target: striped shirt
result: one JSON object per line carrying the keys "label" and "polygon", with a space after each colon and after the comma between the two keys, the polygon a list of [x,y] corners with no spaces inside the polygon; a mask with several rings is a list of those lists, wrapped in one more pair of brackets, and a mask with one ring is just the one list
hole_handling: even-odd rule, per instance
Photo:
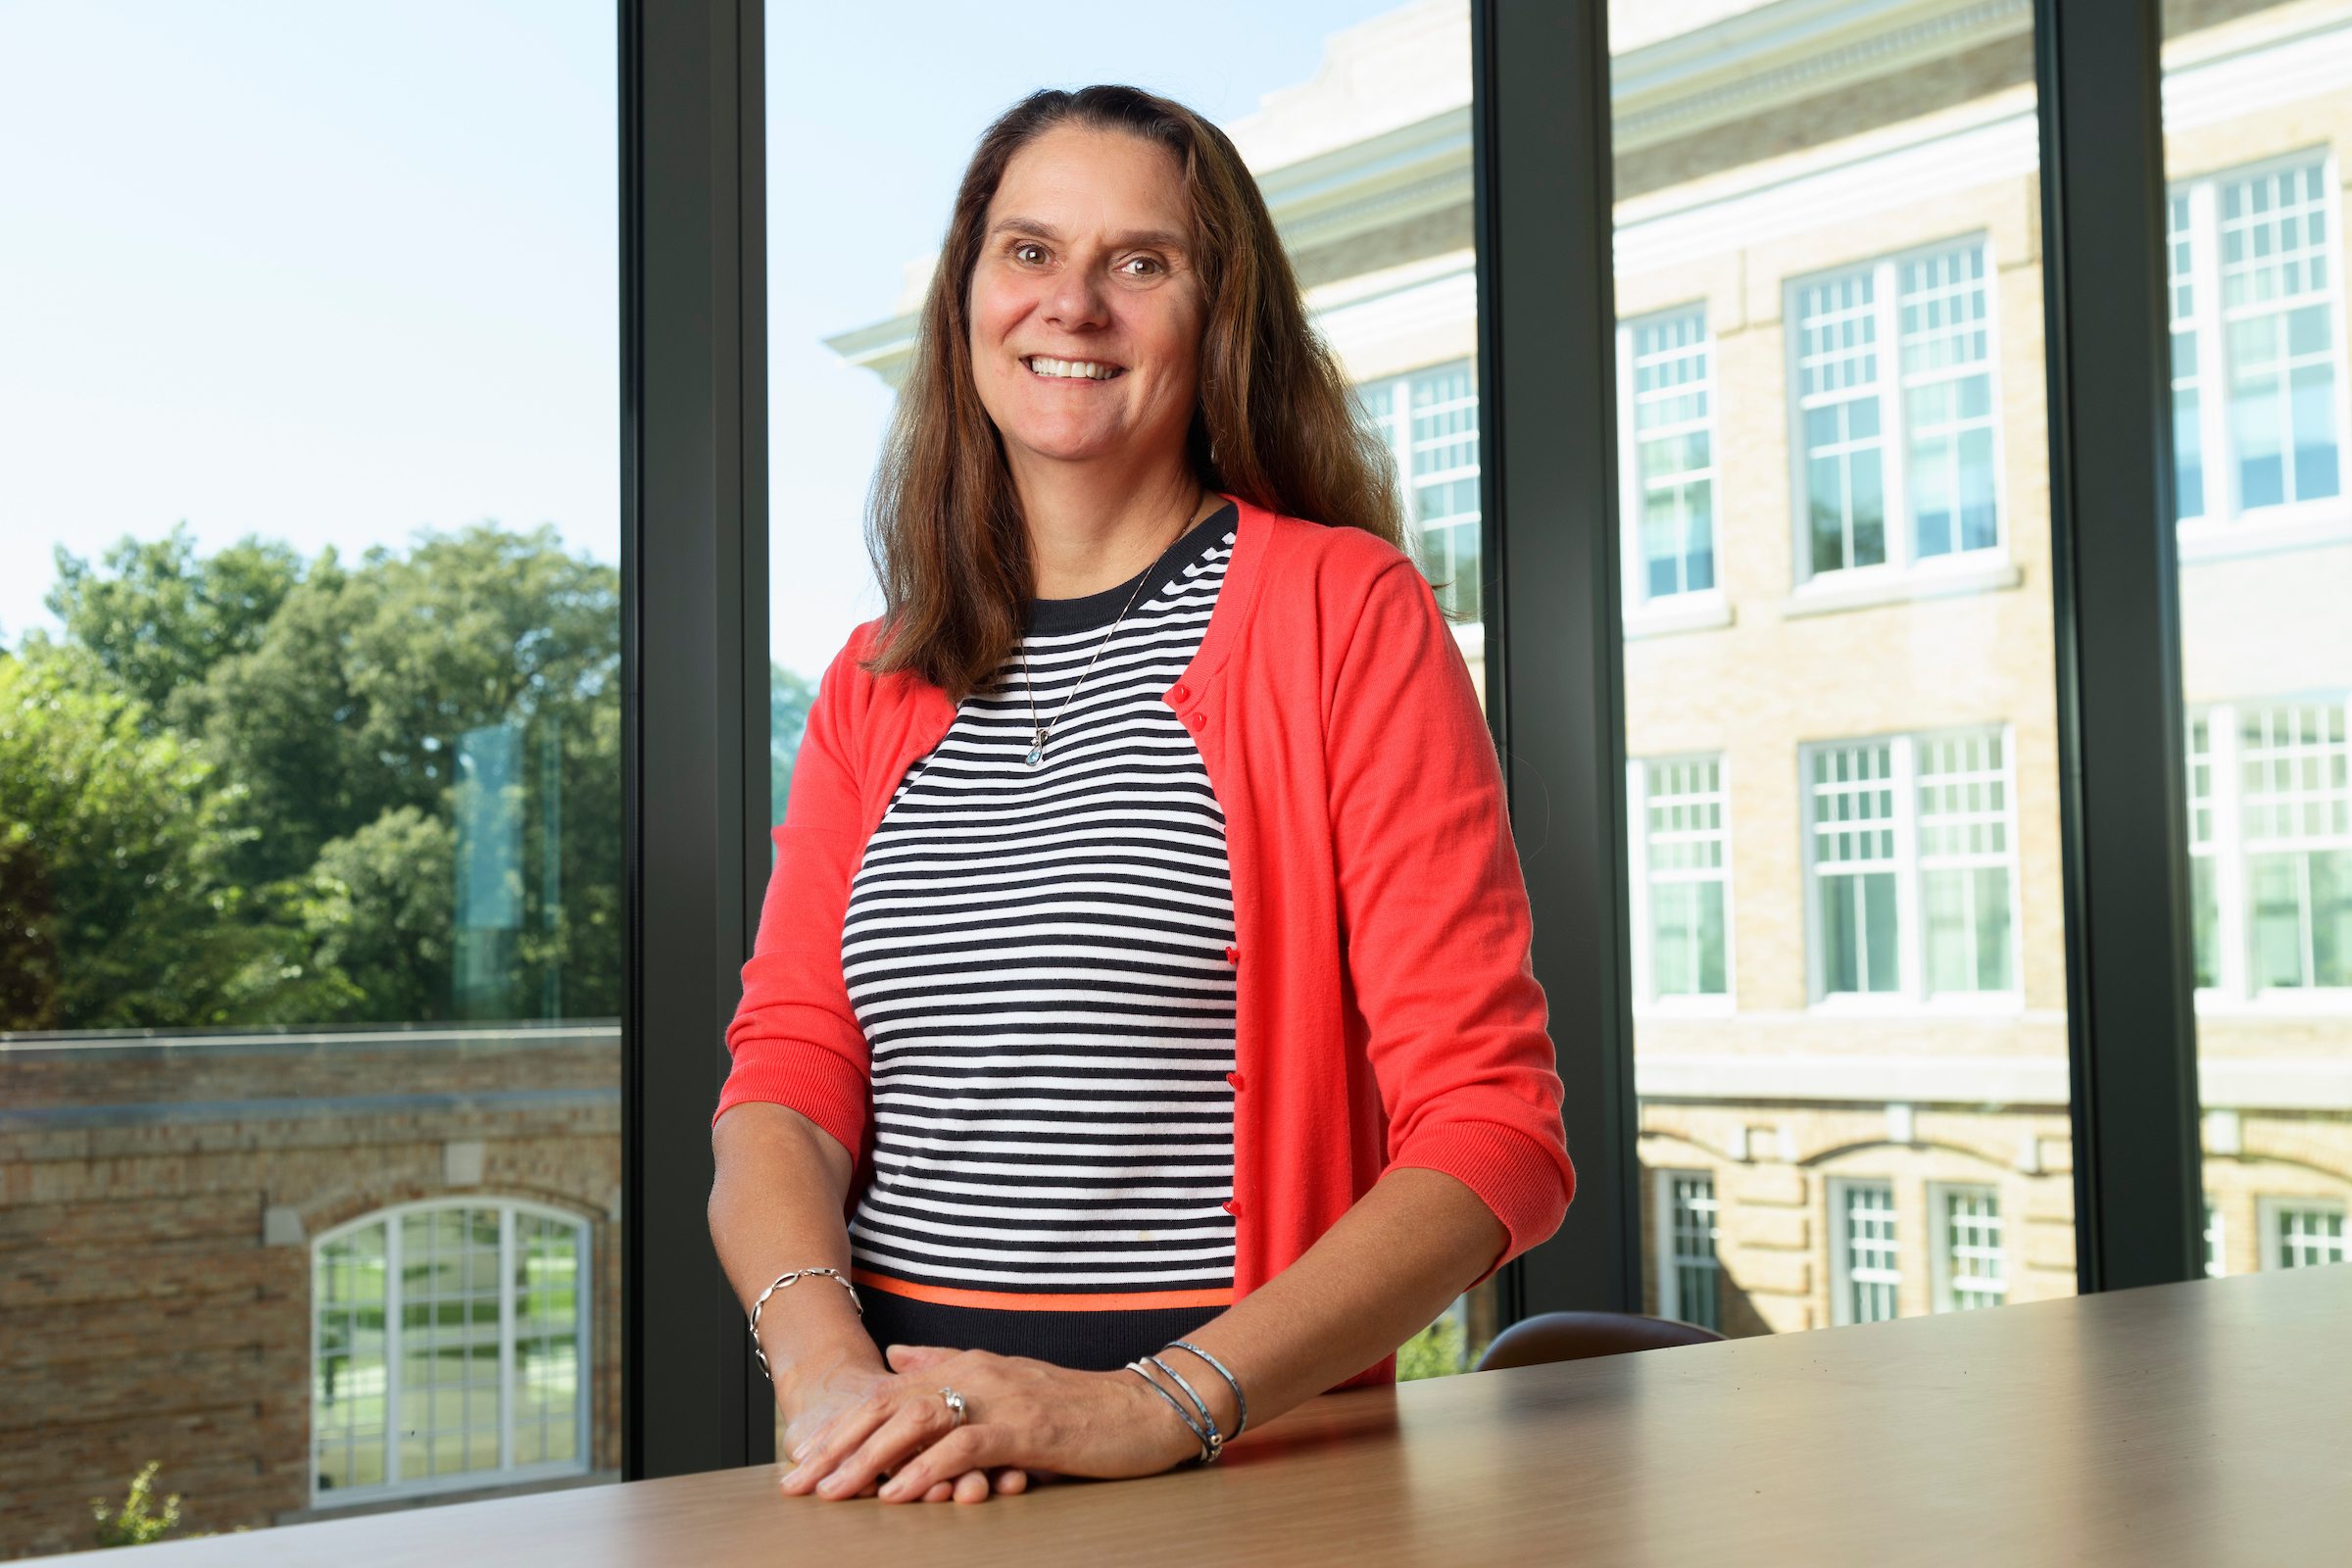
{"label": "striped shirt", "polygon": [[[850,1224],[854,1263],[876,1343],[949,1344],[1108,1371],[1199,1326],[1230,1301],[1233,1270],[1234,920],[1223,813],[1192,735],[1162,698],[1198,651],[1224,577],[1239,518],[1230,503],[1189,531],[1147,572],[1094,596],[1031,602],[1021,649],[958,708],[950,729],[899,785],[854,874],[842,934],[843,977],[871,1054],[873,1174]],[[1051,725],[1041,762],[1027,762],[1037,720]]]}

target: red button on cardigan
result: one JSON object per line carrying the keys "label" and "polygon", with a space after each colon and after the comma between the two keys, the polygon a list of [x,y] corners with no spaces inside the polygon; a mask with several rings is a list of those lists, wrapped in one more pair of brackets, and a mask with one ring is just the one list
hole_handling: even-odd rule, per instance
{"label": "red button on cardigan", "polygon": [[[1171,692],[1220,700],[1213,727],[1200,706],[1185,712],[1225,819],[1237,941],[1253,958],[1236,988],[1237,1094],[1234,1112],[1235,1297],[1248,1295],[1298,1258],[1389,1169],[1417,1166],[1454,1175],[1494,1211],[1508,1237],[1487,1273],[1555,1232],[1574,1192],[1544,994],[1532,973],[1528,902],[1510,832],[1497,759],[1466,662],[1425,578],[1402,550],[1361,530],[1283,516],[1232,496],[1238,507],[1237,540],[1202,642]],[[797,1108],[857,1157],[852,1205],[871,1173],[870,1055],[846,993],[839,953],[850,879],[899,782],[948,732],[956,705],[910,671],[878,678],[858,666],[880,624],[860,624],[823,675],[806,726],[743,996],[726,1037],[733,1060],[716,1112],[756,1100]],[[1391,1356],[1342,1386],[1392,1381]]]}

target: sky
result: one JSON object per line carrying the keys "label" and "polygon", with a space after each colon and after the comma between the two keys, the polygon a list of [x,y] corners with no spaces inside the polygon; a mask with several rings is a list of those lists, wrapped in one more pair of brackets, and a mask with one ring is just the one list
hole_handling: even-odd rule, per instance
{"label": "sky", "polygon": [[[253,533],[346,555],[487,518],[517,529],[551,522],[571,550],[617,560],[617,212],[613,6],[589,0],[0,0],[0,644],[54,622],[42,608],[56,545],[92,559],[120,537],[158,538],[183,520],[205,551]],[[1205,0],[1152,10],[1068,1],[904,0],[858,6],[772,2],[767,16],[772,649],[783,663],[813,677],[858,621],[878,612],[859,516],[890,396],[874,376],[841,364],[820,339],[890,315],[907,262],[936,249],[960,166],[990,118],[1033,87],[1121,79],[1177,97],[1222,122],[1255,111],[1263,93],[1312,76],[1327,33],[1388,10],[1393,0]]]}

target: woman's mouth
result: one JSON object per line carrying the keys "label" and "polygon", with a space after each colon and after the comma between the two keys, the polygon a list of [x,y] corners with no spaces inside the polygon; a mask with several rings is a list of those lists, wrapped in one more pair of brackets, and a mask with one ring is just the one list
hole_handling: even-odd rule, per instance
{"label": "woman's mouth", "polygon": [[1104,362],[1082,360],[1062,360],[1041,355],[1025,356],[1022,362],[1036,377],[1047,379],[1107,381],[1125,373],[1125,368]]}

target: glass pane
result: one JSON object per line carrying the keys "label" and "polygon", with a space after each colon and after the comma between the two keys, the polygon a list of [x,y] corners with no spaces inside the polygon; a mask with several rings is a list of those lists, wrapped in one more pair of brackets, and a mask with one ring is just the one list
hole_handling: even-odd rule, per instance
{"label": "glass pane", "polygon": [[[137,1466],[156,1459],[155,1495],[182,1494],[181,1534],[226,1533],[386,1494],[514,1480],[499,1442],[501,1187],[602,1217],[619,1179],[620,815],[617,67],[612,10],[538,2],[161,7],[97,0],[0,17],[0,144],[42,152],[10,160],[0,422],[9,431],[0,560],[0,1105],[52,1155],[0,1154],[0,1226],[43,1237],[44,1296],[105,1335],[40,1334],[38,1360],[10,1366],[16,1397],[122,1437],[11,1446],[0,1557],[95,1546],[90,1498],[120,1511]],[[600,1418],[566,1469],[617,1474],[620,1432]],[[608,1334],[581,1386],[612,1387],[620,1335]],[[122,1263],[141,1249],[168,1259],[169,1293]],[[222,1347],[270,1345],[259,1384]],[[593,1244],[614,1256],[617,1227],[598,1217]],[[16,1349],[23,1326],[0,1310],[0,1344]]]}
{"label": "glass pane", "polygon": [[[1644,1202],[1671,1204],[1660,1179],[1711,1178],[1721,1331],[1750,1335],[2068,1296],[2075,1290],[2064,942],[2041,323],[2037,112],[2029,8],[1945,8],[1931,36],[1901,8],[1849,8],[1834,40],[1789,7],[1743,0],[1682,6],[1616,0],[1609,8],[1615,112],[1616,300],[1620,324],[1625,551],[1645,564],[1656,475],[1634,465],[1655,323],[1690,322],[1708,368],[1710,582],[1732,611],[1728,625],[1634,614],[1623,654],[1636,974],[1635,1045]],[[1655,778],[1694,757],[1717,766],[1723,862],[1705,875],[1661,869]],[[2221,308],[2222,289],[2186,275],[2209,262],[2179,203],[2175,319]],[[1681,1302],[1665,1206],[1645,1220],[1645,1309]],[[2266,394],[2283,461],[2292,458],[2290,327],[2281,320]],[[2230,382],[2196,398],[2220,345],[2178,366],[2183,419],[2227,404]],[[1980,1063],[1995,1055],[2020,1070],[2012,1098],[1986,1104]],[[1722,990],[1705,989],[1716,949],[1697,941],[1721,902]],[[1628,573],[1628,595],[1656,594],[1657,576]]]}
{"label": "glass pane", "polygon": [[[1474,680],[1484,683],[1467,5],[1400,8],[1376,0],[1220,8],[1213,25],[1170,26],[1166,15],[1054,0],[1014,17],[940,0],[890,7],[769,7],[770,82],[767,160],[770,213],[859,212],[856,263],[839,243],[770,243],[772,818],[785,816],[802,723],[822,673],[856,627],[883,611],[862,526],[897,397],[922,386],[914,347],[965,164],[990,122],[1043,84],[1129,83],[1177,100],[1225,129],[1258,177],[1310,311],[1358,405],[1368,446],[1385,453],[1409,549],[1435,586]],[[966,1231],[892,1222],[887,1200],[913,1190],[897,1174],[879,1200],[869,1178],[851,1229],[873,1333],[894,1308],[890,1284],[926,1284],[908,1248],[956,1250],[995,1295],[1033,1294],[1046,1273],[1034,1259],[992,1258],[973,1236],[972,1194],[928,1193],[919,1212],[949,1215]],[[1145,1198],[1198,1245],[1168,1266],[1211,1296],[1230,1282],[1230,1089],[1210,1043],[1195,1092],[1210,1175],[1184,1199]],[[1124,607],[1152,554],[1144,550],[1117,579],[1052,582],[1034,567],[1030,586],[1057,608],[1029,630],[1042,717]],[[1483,1289],[1407,1350],[1406,1372],[1457,1370],[1495,1331],[1493,1291]],[[885,1143],[920,1087],[885,1068],[873,1087]],[[1399,202],[1377,150],[1403,141],[1431,149]],[[1031,319],[1012,350],[1069,345],[1085,328]],[[1225,935],[1184,934],[1205,973],[1225,972]],[[1103,936],[1104,974],[1132,968],[1132,926]],[[1129,611],[1129,630],[1168,611],[1156,585]],[[1106,654],[1062,723],[1083,725],[1088,696],[1115,663]],[[1212,595],[1225,559],[1221,533],[1204,536],[1212,574],[1195,585]],[[1198,757],[1180,725],[1155,738],[1189,768]],[[1017,447],[1048,437],[1013,418],[1008,397],[997,399]],[[1001,975],[963,971],[943,984],[1001,991]],[[891,831],[917,820],[923,797],[912,792]],[[973,1114],[948,1136],[978,1138],[989,1118]],[[1076,732],[1050,728],[1046,766]],[[1111,589],[1108,614],[1092,617],[1082,601]],[[1030,1085],[1044,1101],[1067,1103],[1067,1087]],[[975,737],[987,695],[960,713]],[[1112,1289],[1091,1275],[1066,1281],[1078,1292]],[[1016,706],[1023,675],[1011,665],[1002,673]],[[1196,1325],[1219,1308],[1179,1305]],[[811,74],[808,59],[853,63]],[[1050,890],[1011,918],[1033,918]],[[1138,1131],[1182,1126],[1139,1117]]]}
{"label": "glass pane", "polygon": [[[2339,122],[2352,105],[2352,74],[2329,52],[2352,7],[2248,0],[2228,6],[2167,6],[2164,48],[2167,173],[2175,285],[2173,376],[2211,388],[2203,402],[2176,400],[2176,443],[2206,477],[2201,494],[2180,498],[2179,592],[2186,737],[2209,1273],[2226,1274],[2341,1260],[2326,1233],[2352,1198],[2352,1098],[2341,1069],[2352,1054],[2352,647],[2343,633],[2343,606],[2352,600],[2352,520],[2341,501],[2345,340]],[[2213,93],[2223,79],[2264,83],[2260,93]]]}

